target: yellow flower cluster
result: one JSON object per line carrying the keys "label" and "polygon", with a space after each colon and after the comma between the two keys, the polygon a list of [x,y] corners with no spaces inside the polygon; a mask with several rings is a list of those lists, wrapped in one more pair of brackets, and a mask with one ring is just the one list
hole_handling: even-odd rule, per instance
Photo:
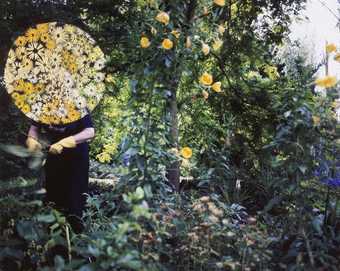
{"label": "yellow flower cluster", "polygon": [[275,80],[279,78],[280,75],[279,74],[277,70],[277,67],[273,66],[267,65],[264,70],[265,72],[271,80]]}
{"label": "yellow flower cluster", "polygon": [[[154,18],[159,22],[160,22],[165,25],[168,25],[170,20],[170,17],[166,12],[162,11],[158,13],[158,15]],[[174,43],[170,38],[166,38],[162,41],[161,45],[163,49],[168,50],[172,49],[174,45]],[[145,49],[149,47],[150,47],[151,43],[150,39],[148,37],[144,36],[143,35],[140,39],[140,44],[141,48]],[[178,30],[173,30],[169,33],[171,34],[176,38],[178,39],[180,36],[180,31]],[[153,27],[151,27],[151,32],[154,36],[155,35],[157,34],[157,30]]]}
{"label": "yellow flower cluster", "polygon": [[[206,72],[204,72],[199,79],[199,81],[202,85],[210,87],[216,92],[220,92],[223,90],[221,89],[222,83],[218,81],[216,82],[214,82],[213,77],[212,75]],[[203,90],[202,93],[203,96],[206,100],[209,96],[209,93],[205,90]]]}
{"label": "yellow flower cluster", "polygon": [[103,150],[103,151],[96,156],[99,162],[103,163],[107,163],[111,161],[112,159],[112,155],[114,155],[117,151],[118,146],[117,144],[112,142],[113,143],[105,144]]}
{"label": "yellow flower cluster", "polygon": [[327,77],[320,78],[316,80],[315,79],[315,84],[320,87],[325,88],[330,88],[336,85],[337,84],[337,80],[335,76],[325,76]]}
{"label": "yellow flower cluster", "polygon": [[106,62],[105,57],[101,49],[89,35],[75,26],[52,22],[37,25],[30,28],[15,40],[13,47],[10,49],[6,63],[4,80],[8,91],[17,107],[29,118],[48,124],[66,124],[77,120],[83,117],[97,105],[105,89],[105,75],[102,71]]}

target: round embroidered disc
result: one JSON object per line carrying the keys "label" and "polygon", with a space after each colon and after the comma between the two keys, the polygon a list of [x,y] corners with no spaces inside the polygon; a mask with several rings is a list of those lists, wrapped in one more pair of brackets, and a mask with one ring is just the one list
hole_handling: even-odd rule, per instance
{"label": "round embroidered disc", "polygon": [[33,28],[28,29],[25,33],[17,38],[9,52],[5,69],[4,78],[7,90],[17,107],[29,118],[40,123],[59,125],[70,123],[80,119],[93,110],[100,100],[105,89],[105,74],[103,70],[105,66],[105,57],[102,51],[88,33],[72,25],[51,22],[37,25]]}

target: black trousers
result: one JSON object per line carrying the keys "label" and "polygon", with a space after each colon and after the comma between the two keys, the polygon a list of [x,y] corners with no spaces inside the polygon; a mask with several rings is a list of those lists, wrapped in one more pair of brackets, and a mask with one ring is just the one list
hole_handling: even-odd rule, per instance
{"label": "black trousers", "polygon": [[48,154],[45,166],[46,202],[50,202],[54,203],[55,207],[64,213],[75,232],[82,231],[83,227],[81,220],[81,218],[85,209],[86,199],[86,195],[83,193],[88,193],[89,165],[89,158],[88,143],[81,143],[83,144],[78,144],[76,148],[70,149],[64,148],[63,152],[59,155]]}

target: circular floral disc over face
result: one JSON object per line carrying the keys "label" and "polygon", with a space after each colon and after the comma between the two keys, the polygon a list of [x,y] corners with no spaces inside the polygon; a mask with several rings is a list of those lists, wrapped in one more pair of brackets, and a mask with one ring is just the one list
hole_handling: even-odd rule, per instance
{"label": "circular floral disc over face", "polygon": [[18,37],[9,52],[5,70],[4,78],[7,90],[17,107],[28,117],[33,120],[41,123],[59,125],[70,123],[80,119],[93,110],[100,100],[105,89],[103,69],[105,65],[105,58],[103,52],[89,34],[72,25],[53,22],[41,24],[27,30],[23,35]]}

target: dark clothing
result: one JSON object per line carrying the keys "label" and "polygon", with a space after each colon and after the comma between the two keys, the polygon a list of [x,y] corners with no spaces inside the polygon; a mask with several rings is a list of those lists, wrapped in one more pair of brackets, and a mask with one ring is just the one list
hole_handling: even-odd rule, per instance
{"label": "dark clothing", "polygon": [[[79,144],[74,148],[64,148],[61,154],[57,155],[52,154],[48,154],[45,165],[46,187],[47,192],[46,197],[46,202],[53,202],[57,208],[64,211],[75,231],[81,226],[80,219],[85,208],[86,196],[82,193],[88,193],[89,163],[89,146],[87,142]],[[74,135],[82,131],[83,129],[93,127],[92,121],[90,115],[88,115],[75,122],[61,126],[50,126],[50,125],[34,123],[44,133],[51,145],[66,137]]]}

